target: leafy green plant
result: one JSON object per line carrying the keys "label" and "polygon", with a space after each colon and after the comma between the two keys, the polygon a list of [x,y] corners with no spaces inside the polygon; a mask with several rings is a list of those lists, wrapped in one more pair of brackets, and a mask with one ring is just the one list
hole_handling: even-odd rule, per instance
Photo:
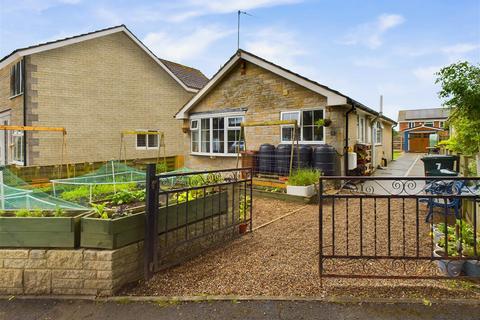
{"label": "leafy green plant", "polygon": [[289,178],[287,182],[288,185],[293,186],[306,186],[311,185],[317,183],[320,177],[320,172],[316,170],[312,169],[299,169],[294,172]]}
{"label": "leafy green plant", "polygon": [[[114,186],[113,184],[97,185],[92,186],[92,200],[94,201],[103,199],[107,196],[123,190],[132,190],[136,188],[136,183],[126,183],[122,184],[117,184]],[[90,198],[90,186],[82,186],[80,187],[76,187],[75,189],[62,192],[60,197],[65,200],[75,202],[88,202]]]}
{"label": "leafy green plant", "polygon": [[65,214],[65,210],[62,208],[58,206],[57,205],[54,211],[54,216],[57,217],[63,217]]}
{"label": "leafy green plant", "polygon": [[247,197],[241,197],[240,203],[239,206],[239,220],[241,221],[245,220],[245,216],[246,217],[251,205],[251,200],[250,196],[245,196]]}
{"label": "leafy green plant", "polygon": [[318,127],[327,127],[331,125],[332,121],[329,119],[320,119],[316,121],[315,124]]}
{"label": "leafy green plant", "polygon": [[185,192],[181,192],[177,193],[177,195],[176,200],[174,197],[174,202],[175,200],[179,203],[183,203],[183,202],[195,200],[197,198],[197,194],[195,192],[191,191],[187,193],[186,190]]}
{"label": "leafy green plant", "polygon": [[30,211],[30,216],[33,217],[40,217],[44,216],[44,214],[42,210],[37,208],[32,211]]}
{"label": "leafy green plant", "polygon": [[27,209],[18,209],[20,210],[16,210],[15,213],[14,213],[16,217],[29,217],[30,215],[30,211]]}
{"label": "leafy green plant", "polygon": [[92,208],[93,212],[97,215],[102,219],[109,219],[110,217],[108,213],[109,213],[106,209],[106,205],[104,204],[92,204]]}
{"label": "leafy green plant", "polygon": [[145,198],[146,192],[144,188],[143,190],[132,191],[126,190],[122,190],[112,195],[107,198],[112,204],[117,205],[122,205],[145,200]]}
{"label": "leafy green plant", "polygon": [[4,210],[0,210],[0,218],[2,216],[6,216],[7,214],[8,213]]}
{"label": "leafy green plant", "polygon": [[168,166],[166,162],[160,162],[162,163],[157,163],[156,166],[156,172],[159,173],[167,172],[168,170]]}

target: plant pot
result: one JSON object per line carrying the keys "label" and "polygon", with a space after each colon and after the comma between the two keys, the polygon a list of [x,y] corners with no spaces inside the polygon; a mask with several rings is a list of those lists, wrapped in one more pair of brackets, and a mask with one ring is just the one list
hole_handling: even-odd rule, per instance
{"label": "plant pot", "polygon": [[[451,277],[458,277],[460,274],[462,270],[463,266],[465,262],[464,260],[457,260],[444,259],[440,260],[435,260],[435,262],[442,273]],[[437,249],[433,251],[433,256],[438,258],[439,257],[445,257],[445,252],[442,250]]]}
{"label": "plant pot", "polygon": [[440,231],[435,227],[433,229],[433,233],[434,243],[436,244],[442,239],[444,239],[445,235],[444,233]]}
{"label": "plant pot", "polygon": [[248,228],[248,224],[247,223],[243,223],[239,225],[239,233],[242,234],[246,233]]}
{"label": "plant pot", "polygon": [[478,260],[466,260],[463,266],[465,274],[468,276],[475,277],[480,277],[480,261]]}
{"label": "plant pot", "polygon": [[295,186],[287,185],[287,194],[292,195],[304,197],[310,197],[314,195],[315,195],[316,191],[315,189],[315,185],[311,184],[313,185],[303,186]]}

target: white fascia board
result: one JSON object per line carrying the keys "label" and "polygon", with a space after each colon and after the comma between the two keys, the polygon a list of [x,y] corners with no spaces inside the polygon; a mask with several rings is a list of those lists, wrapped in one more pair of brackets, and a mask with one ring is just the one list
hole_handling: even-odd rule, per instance
{"label": "white fascia board", "polygon": [[237,54],[232,60],[222,67],[222,68],[197,94],[175,115],[175,119],[188,119],[188,111],[204,96],[214,87],[217,81],[221,80],[226,73],[231,69],[240,58]]}
{"label": "white fascia board", "polygon": [[257,65],[278,75],[284,78],[300,85],[327,98],[327,105],[343,105],[347,104],[347,98],[343,96],[329,90],[321,86],[317,85],[298,76],[292,73],[282,69],[267,62],[242,52],[240,57],[245,60]]}
{"label": "white fascia board", "polygon": [[100,31],[70,39],[62,40],[49,44],[41,45],[33,48],[21,50],[19,51],[0,63],[0,69],[14,61],[22,57],[70,45],[105,36],[119,32],[123,32],[150,56],[154,60],[175,80],[187,91],[196,93],[199,90],[188,87],[165,66],[157,57],[124,26],[120,26],[108,30]]}

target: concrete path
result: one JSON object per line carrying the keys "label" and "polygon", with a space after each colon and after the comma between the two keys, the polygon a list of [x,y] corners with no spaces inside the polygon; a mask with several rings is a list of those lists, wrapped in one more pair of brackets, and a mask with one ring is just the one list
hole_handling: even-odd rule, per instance
{"label": "concrete path", "polygon": [[424,176],[423,166],[423,162],[419,159],[424,156],[423,154],[413,153],[403,153],[398,159],[393,161],[389,163],[388,167],[384,169],[378,169],[374,172],[374,176]]}
{"label": "concrete path", "polygon": [[[386,169],[377,169],[372,176],[379,177],[401,177],[424,176],[423,162],[419,159],[424,156],[423,154],[413,153],[403,153],[397,160],[391,161]],[[368,187],[373,188],[375,194],[380,194],[384,195],[389,194],[415,194],[420,193],[425,185],[423,181],[417,181],[412,184],[405,184],[405,190],[396,188],[400,185],[393,183],[393,180],[386,180],[380,181],[368,181],[364,183],[364,188]]]}
{"label": "concrete path", "polygon": [[161,319],[176,319],[180,320],[207,319],[215,320],[234,319],[246,320],[263,319],[327,319],[331,320],[340,319],[452,319],[460,320],[476,318],[480,313],[480,304],[452,305],[443,303],[436,305],[404,303],[389,304],[385,303],[342,303],[311,301],[223,301],[168,303],[131,302],[127,301],[121,303],[78,300],[19,300],[15,299],[11,301],[0,299],[0,320],[24,320],[43,319],[68,320],[87,319],[91,320],[100,319],[113,319],[117,320],[136,319],[146,320]]}

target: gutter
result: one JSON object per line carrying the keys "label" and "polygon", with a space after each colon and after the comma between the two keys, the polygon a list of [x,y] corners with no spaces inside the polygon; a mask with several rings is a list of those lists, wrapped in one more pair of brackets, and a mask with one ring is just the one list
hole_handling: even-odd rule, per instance
{"label": "gutter", "polygon": [[349,137],[349,114],[355,110],[355,104],[351,102],[354,102],[352,101],[348,101],[352,103],[352,107],[345,113],[346,122],[345,120],[345,137],[344,156],[344,174],[345,176],[349,176],[348,163],[348,151],[349,145],[348,147]]}
{"label": "gutter", "polygon": [[[23,57],[22,62],[22,66],[23,98],[23,126],[27,126],[27,98],[26,67],[26,62],[25,57]],[[23,166],[27,166],[27,132],[23,130],[23,162],[24,162]]]}

